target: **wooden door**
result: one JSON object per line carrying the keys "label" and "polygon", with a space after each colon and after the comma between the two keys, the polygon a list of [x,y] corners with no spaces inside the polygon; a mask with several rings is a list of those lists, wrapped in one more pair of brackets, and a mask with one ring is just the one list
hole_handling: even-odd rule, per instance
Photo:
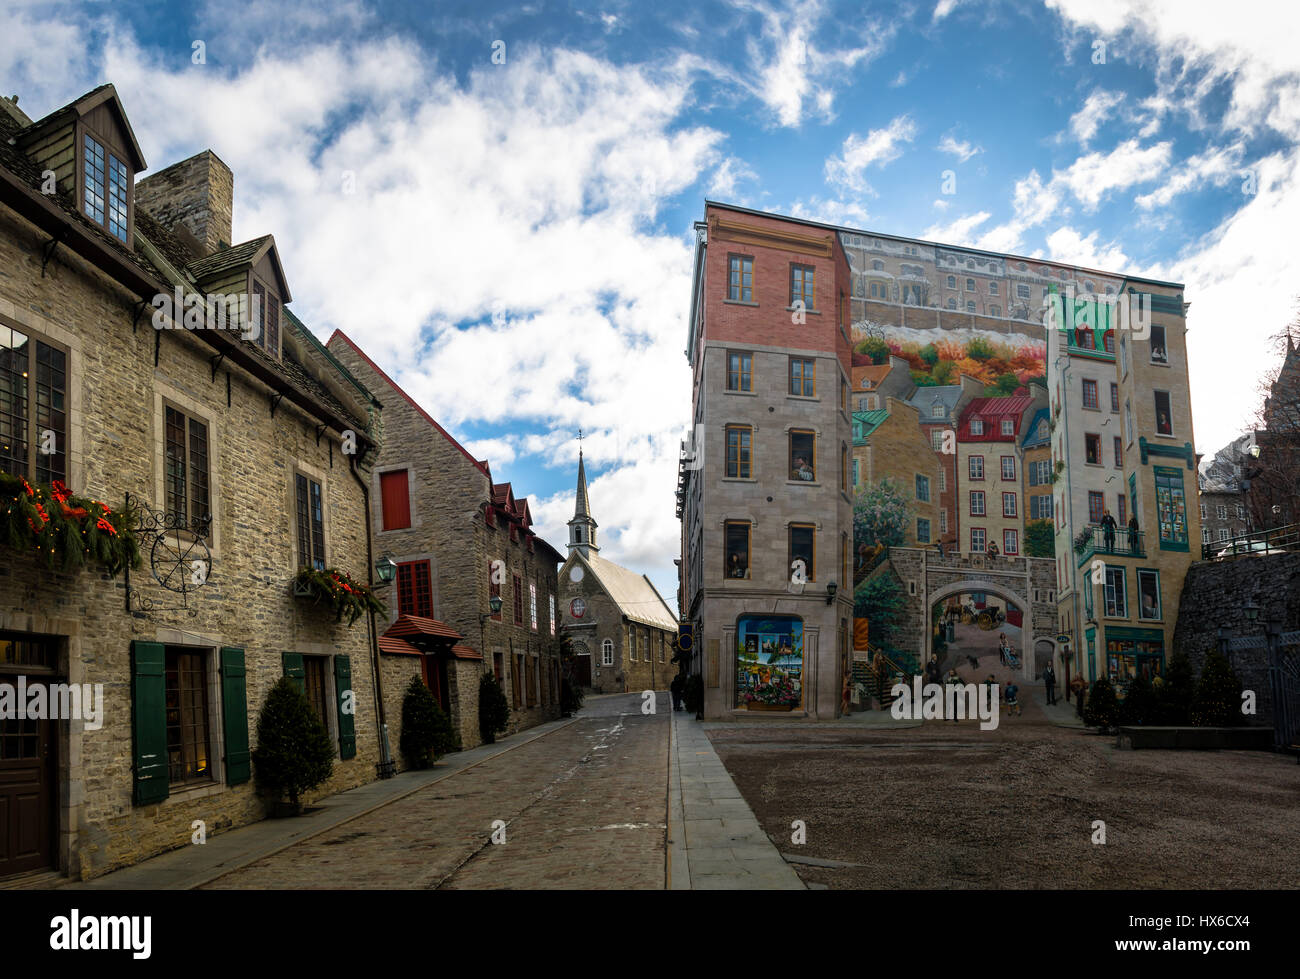
{"label": "wooden door", "polygon": [[52,866],[54,798],[53,770],[54,727],[48,720],[0,719],[0,877],[26,872]]}
{"label": "wooden door", "polygon": [[578,687],[591,687],[592,681],[591,654],[583,654],[573,657],[573,675],[572,682]]}

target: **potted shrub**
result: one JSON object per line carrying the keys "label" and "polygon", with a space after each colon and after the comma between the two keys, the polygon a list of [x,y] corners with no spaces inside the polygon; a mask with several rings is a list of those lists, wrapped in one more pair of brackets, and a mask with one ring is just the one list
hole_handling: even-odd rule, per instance
{"label": "potted shrub", "polygon": [[1189,724],[1192,699],[1195,693],[1195,679],[1189,659],[1180,649],[1171,656],[1163,677],[1158,677],[1153,685],[1156,690],[1158,723],[1167,726],[1185,726]]}
{"label": "potted shrub", "polygon": [[1101,733],[1105,733],[1118,722],[1119,714],[1119,703],[1112,685],[1106,677],[1101,677],[1094,683],[1084,708],[1084,720],[1087,725],[1099,727]]}
{"label": "potted shrub", "polygon": [[581,709],[584,698],[582,688],[573,683],[570,676],[566,674],[562,677],[561,690],[561,714],[568,718]]}
{"label": "potted shrub", "polygon": [[1207,656],[1190,705],[1190,718],[1192,725],[1200,727],[1212,727],[1231,726],[1241,722],[1241,684],[1225,657],[1214,649]]}
{"label": "potted shrub", "polygon": [[301,814],[301,796],[327,781],[332,773],[334,747],[324,726],[302,691],[290,679],[282,677],[271,690],[260,712],[257,729],[257,748],[251,753],[257,785],[273,796],[273,815],[279,817]]}
{"label": "potted shrub", "polygon": [[501,685],[493,673],[484,673],[481,678],[479,692],[479,724],[482,741],[488,744],[494,743],[496,735],[506,730],[509,720],[509,705]]}
{"label": "potted shrub", "polygon": [[427,769],[440,757],[459,748],[459,741],[449,719],[420,677],[413,677],[405,692],[402,709],[400,748],[410,767],[416,769]]}
{"label": "potted shrub", "polygon": [[1144,675],[1138,675],[1129,684],[1124,698],[1120,705],[1120,721],[1125,724],[1140,725],[1151,723],[1156,715],[1157,705],[1154,691],[1151,684]]}

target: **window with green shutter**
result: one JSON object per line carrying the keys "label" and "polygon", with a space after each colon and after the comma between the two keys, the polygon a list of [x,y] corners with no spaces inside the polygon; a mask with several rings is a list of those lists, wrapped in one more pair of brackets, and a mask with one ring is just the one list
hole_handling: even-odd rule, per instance
{"label": "window with green shutter", "polygon": [[356,757],[356,743],[354,717],[355,711],[355,696],[352,686],[350,666],[350,657],[346,655],[334,655],[335,692],[338,709],[338,728],[341,760],[347,760]]}
{"label": "window with green shutter", "polygon": [[220,651],[220,666],[226,781],[229,786],[249,781],[251,774],[245,671],[245,657],[243,648],[223,647]]}
{"label": "window with green shutter", "polygon": [[132,641],[132,676],[133,796],[135,804],[142,805],[157,803],[167,798],[169,793],[165,678],[165,649],[162,644],[138,641]]}
{"label": "window with green shutter", "polygon": [[305,693],[305,672],[302,653],[282,652],[283,673],[285,677],[291,680],[299,691]]}

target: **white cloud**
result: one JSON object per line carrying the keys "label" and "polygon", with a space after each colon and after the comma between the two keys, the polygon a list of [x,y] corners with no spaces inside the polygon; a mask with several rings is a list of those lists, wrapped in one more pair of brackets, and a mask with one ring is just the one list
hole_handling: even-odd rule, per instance
{"label": "white cloud", "polygon": [[932,14],[932,24],[944,19],[952,13],[955,9],[963,4],[967,0],[939,0]]}
{"label": "white cloud", "polygon": [[1163,142],[1142,148],[1136,138],[1123,142],[1107,153],[1094,152],[1078,158],[1064,171],[1053,173],[1053,183],[1059,182],[1083,203],[1085,210],[1095,210],[1110,191],[1129,187],[1157,179],[1169,165],[1172,143]]}
{"label": "white cloud", "polygon": [[921,233],[920,238],[950,244],[959,245],[968,244],[975,228],[984,223],[992,216],[988,211],[982,211],[977,213],[963,216],[945,225],[937,224],[931,226]]}
{"label": "white cloud", "polygon": [[950,206],[950,202],[942,198],[933,200],[932,207],[942,212],[947,210]]}
{"label": "white cloud", "polygon": [[936,148],[942,152],[956,156],[962,164],[978,153],[982,152],[982,148],[974,145],[968,141],[959,141],[951,134],[945,134]]}
{"label": "white cloud", "polygon": [[871,219],[867,211],[858,203],[839,200],[825,200],[814,195],[806,201],[802,199],[797,200],[787,208],[765,208],[792,217],[846,227],[866,227]]}
{"label": "white cloud", "polygon": [[880,167],[898,158],[903,151],[902,144],[912,142],[918,130],[914,121],[904,115],[895,118],[884,128],[869,131],[865,137],[851,133],[843,142],[840,154],[829,158],[825,164],[825,176],[828,183],[856,193],[872,193],[863,176],[864,171],[871,166]]}
{"label": "white cloud", "polygon": [[1013,190],[1011,219],[988,230],[976,243],[977,247],[994,251],[1015,252],[1022,250],[1024,232],[1043,223],[1052,215],[1060,216],[1068,212],[1063,205],[1063,189],[1055,178],[1045,184],[1036,170],[1032,170],[1027,176],[1017,181]]}
{"label": "white cloud", "polygon": [[1047,236],[1046,241],[1050,258],[1059,262],[1103,270],[1126,271],[1132,267],[1132,263],[1117,244],[1112,242],[1101,245],[1098,241],[1099,233],[1095,230],[1085,237],[1072,227],[1063,226]]}
{"label": "white cloud", "polygon": [[1100,125],[1124,99],[1124,93],[1108,92],[1099,89],[1092,92],[1085,101],[1083,107],[1071,117],[1069,124],[1070,132],[1080,144],[1086,146],[1096,133]]}
{"label": "white cloud", "polygon": [[1135,200],[1136,205],[1145,210],[1165,207],[1177,196],[1209,183],[1219,186],[1225,185],[1231,177],[1239,176],[1244,147],[1240,142],[1229,146],[1208,148],[1205,152],[1191,157],[1173,169],[1164,184],[1150,193],[1138,196]]}
{"label": "white cloud", "polygon": [[[796,128],[805,121],[807,103],[824,119],[832,118],[835,87],[847,84],[853,67],[872,60],[885,50],[897,27],[891,22],[862,17],[855,23],[847,23],[821,0],[727,0],[735,8],[757,15],[761,21],[761,33],[748,39],[745,48],[757,81],[751,81],[749,74],[732,76],[734,81],[749,88],[775,114],[778,124]],[[822,35],[844,40],[848,46],[823,46],[813,40],[821,28]]]}
{"label": "white cloud", "polygon": [[707,193],[712,200],[736,200],[738,186],[741,182],[758,181],[758,175],[741,160],[735,157],[726,157],[715,170],[710,182]]}

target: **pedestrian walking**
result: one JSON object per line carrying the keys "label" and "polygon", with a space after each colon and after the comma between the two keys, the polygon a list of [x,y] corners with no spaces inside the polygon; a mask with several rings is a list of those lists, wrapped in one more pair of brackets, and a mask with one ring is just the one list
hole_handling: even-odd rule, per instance
{"label": "pedestrian walking", "polygon": [[1104,546],[1107,551],[1113,551],[1117,526],[1116,522],[1108,509],[1104,509],[1101,524],[1103,532]]}
{"label": "pedestrian walking", "polygon": [[1012,680],[1007,685],[1005,689],[1005,699],[1008,713],[1018,716],[1021,714],[1018,698],[1018,685]]}
{"label": "pedestrian walking", "polygon": [[683,676],[679,673],[673,679],[670,685],[670,689],[674,711],[679,711],[683,709],[682,699],[684,683]]}
{"label": "pedestrian walking", "polygon": [[1056,704],[1055,691],[1055,675],[1053,667],[1049,661],[1044,672],[1044,678],[1046,693],[1046,704],[1051,705]]}
{"label": "pedestrian walking", "polygon": [[1000,633],[999,640],[999,653],[1001,665],[1007,666],[1007,654],[1010,648],[1005,633]]}
{"label": "pedestrian walking", "polygon": [[1074,694],[1077,714],[1082,719],[1086,684],[1081,675],[1076,675],[1071,684]]}

